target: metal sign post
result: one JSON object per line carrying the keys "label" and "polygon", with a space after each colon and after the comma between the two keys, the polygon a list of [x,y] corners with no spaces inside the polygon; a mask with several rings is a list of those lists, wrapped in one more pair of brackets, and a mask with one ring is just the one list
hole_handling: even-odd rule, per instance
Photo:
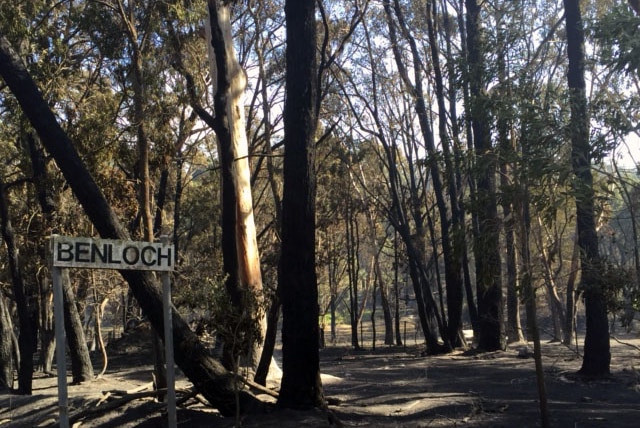
{"label": "metal sign post", "polygon": [[54,301],[55,335],[56,339],[56,353],[57,375],[59,402],[59,422],[60,428],[69,428],[67,383],[66,374],[65,347],[64,313],[63,302],[62,273],[60,267],[52,266],[52,274]]}
{"label": "metal sign post", "polygon": [[[171,287],[169,273],[168,271],[163,271],[161,277],[163,289],[163,310],[165,346],[165,351],[167,386],[167,402],[168,424],[169,428],[175,428],[177,424],[175,384],[175,374],[173,348],[172,315],[171,306]],[[162,244],[168,246],[169,238],[164,235],[161,239]]]}
{"label": "metal sign post", "polygon": [[174,246],[170,244],[168,237],[163,236],[160,243],[67,237],[53,235],[50,241],[52,260],[52,275],[54,298],[54,308],[56,343],[56,356],[59,402],[59,428],[69,428],[68,399],[66,372],[64,316],[62,278],[62,268],[79,268],[162,271],[164,333],[167,380],[167,411],[169,428],[176,428],[177,424],[175,386],[175,378],[171,302],[171,288],[169,272],[174,269]]}

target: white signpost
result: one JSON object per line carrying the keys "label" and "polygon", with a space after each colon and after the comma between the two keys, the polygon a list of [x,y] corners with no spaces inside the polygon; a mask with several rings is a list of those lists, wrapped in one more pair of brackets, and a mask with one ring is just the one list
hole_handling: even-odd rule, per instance
{"label": "white signpost", "polygon": [[66,376],[63,294],[61,275],[61,268],[78,268],[157,271],[162,272],[165,353],[167,377],[167,407],[169,428],[177,427],[172,323],[170,271],[174,270],[175,250],[166,236],[161,237],[161,243],[99,239],[53,235],[50,242],[52,258],[52,271],[56,341],[56,358],[58,381],[59,407],[59,427],[69,428],[68,399]]}

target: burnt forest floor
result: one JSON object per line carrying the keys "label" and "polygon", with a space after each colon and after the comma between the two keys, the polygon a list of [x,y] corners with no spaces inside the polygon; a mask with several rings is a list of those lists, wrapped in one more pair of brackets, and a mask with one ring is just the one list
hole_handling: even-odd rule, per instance
{"label": "burnt forest floor", "polygon": [[[410,342],[413,346],[356,350],[348,346],[329,346],[320,352],[324,392],[329,405],[329,412],[319,410],[306,412],[276,411],[239,418],[223,418],[214,410],[207,407],[197,395],[189,394],[191,384],[178,372],[176,387],[178,391],[178,427],[270,427],[287,428],[331,426],[366,427],[541,427],[534,361],[530,354],[531,344],[513,344],[504,351],[474,355],[460,351],[450,354],[435,356],[421,356],[422,348]],[[640,422],[640,337],[636,333],[616,335],[611,341],[612,351],[611,376],[604,379],[585,379],[575,375],[582,361],[575,351],[559,343],[543,342],[543,364],[551,427],[638,427]],[[109,363],[105,375],[94,381],[68,386],[69,414],[86,414],[74,427],[166,427],[164,406],[145,394],[150,391],[149,384],[152,379],[152,357],[144,338],[130,335],[109,345]],[[58,416],[57,378],[34,372],[33,396],[21,396],[0,391],[0,427],[33,427],[54,426]],[[97,354],[94,368],[98,372],[103,362]],[[267,395],[260,395],[265,401],[274,400]],[[269,384],[276,389],[276,381]]]}

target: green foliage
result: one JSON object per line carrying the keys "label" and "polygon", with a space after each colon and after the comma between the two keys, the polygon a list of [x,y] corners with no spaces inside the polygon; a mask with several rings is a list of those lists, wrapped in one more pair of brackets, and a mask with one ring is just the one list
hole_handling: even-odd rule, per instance
{"label": "green foliage", "polygon": [[603,268],[600,273],[600,279],[607,307],[608,313],[616,313],[621,311],[630,306],[636,310],[640,310],[640,290],[636,281],[634,281],[634,273],[630,268],[616,265],[608,262],[603,264]]}
{"label": "green foliage", "polygon": [[189,282],[181,293],[180,299],[182,304],[189,307],[189,312],[201,314],[199,318],[195,320],[196,330],[199,334],[205,332],[220,339],[226,344],[232,347],[232,355],[246,355],[251,349],[255,342],[261,340],[260,331],[261,314],[265,313],[262,296],[244,292],[241,306],[243,310],[239,311],[235,308],[225,286],[226,277],[206,278],[203,282]]}
{"label": "green foliage", "polygon": [[619,71],[624,71],[630,74],[637,74],[640,70],[640,17],[634,14],[626,4],[621,4],[614,8],[594,23],[593,32],[594,39],[598,42],[600,50],[599,58],[602,63]]}

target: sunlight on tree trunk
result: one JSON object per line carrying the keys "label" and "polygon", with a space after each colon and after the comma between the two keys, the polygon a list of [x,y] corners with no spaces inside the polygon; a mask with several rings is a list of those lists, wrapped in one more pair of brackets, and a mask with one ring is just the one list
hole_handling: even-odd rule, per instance
{"label": "sunlight on tree trunk", "polygon": [[214,86],[216,117],[216,130],[222,168],[223,192],[223,253],[227,283],[227,289],[236,308],[240,312],[244,311],[243,305],[252,305],[247,312],[255,321],[258,327],[257,334],[249,351],[247,364],[253,371],[257,368],[266,331],[266,320],[262,302],[262,279],[253,210],[253,203],[251,189],[248,145],[245,126],[244,97],[247,82],[245,74],[237,60],[232,38],[230,9],[222,2],[215,0],[208,0],[209,24],[206,28],[210,61],[211,80]]}

